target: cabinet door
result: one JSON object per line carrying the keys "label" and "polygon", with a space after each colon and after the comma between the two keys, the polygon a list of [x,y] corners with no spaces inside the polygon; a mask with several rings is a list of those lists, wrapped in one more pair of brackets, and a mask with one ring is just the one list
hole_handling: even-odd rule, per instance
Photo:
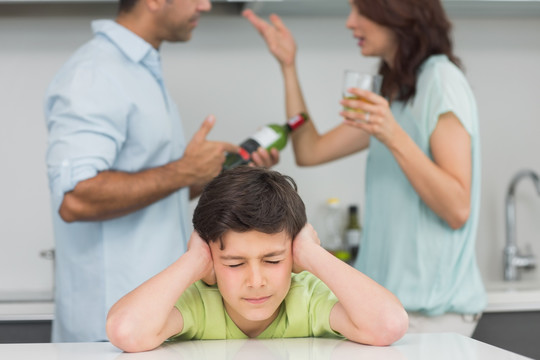
{"label": "cabinet door", "polygon": [[51,341],[51,326],[52,322],[49,320],[37,320],[33,321],[0,321],[0,343],[47,343]]}
{"label": "cabinet door", "polygon": [[531,358],[536,359],[540,359],[540,345],[539,341],[540,327],[540,311],[531,311],[529,312],[502,312],[484,313],[481,318],[475,331],[472,338]]}

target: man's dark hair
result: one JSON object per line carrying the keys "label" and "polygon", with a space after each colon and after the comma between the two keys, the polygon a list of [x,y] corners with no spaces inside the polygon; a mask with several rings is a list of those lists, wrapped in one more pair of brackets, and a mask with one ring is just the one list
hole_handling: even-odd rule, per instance
{"label": "man's dark hair", "polygon": [[284,231],[293,239],[300,231],[306,223],[305,205],[297,192],[297,186],[293,179],[278,172],[257,167],[242,166],[225,171],[211,181],[205,188],[194,211],[193,220],[194,228],[206,242],[221,241],[224,234],[230,230],[236,232],[245,232],[253,230],[268,234],[274,234]]}
{"label": "man's dark hair", "polygon": [[128,12],[133,9],[134,5],[139,1],[137,0],[120,0],[119,3],[119,8],[118,12],[120,13],[124,12]]}

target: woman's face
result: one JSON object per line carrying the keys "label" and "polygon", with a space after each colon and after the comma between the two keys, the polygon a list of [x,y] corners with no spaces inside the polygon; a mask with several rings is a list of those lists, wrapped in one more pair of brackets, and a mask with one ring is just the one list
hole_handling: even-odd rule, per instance
{"label": "woman's face", "polygon": [[347,28],[351,30],[355,38],[358,39],[358,44],[361,48],[362,55],[367,56],[373,56],[380,57],[391,66],[397,47],[397,42],[395,34],[388,28],[378,24],[375,22],[362,15],[352,0],[350,0],[351,12],[346,23]]}

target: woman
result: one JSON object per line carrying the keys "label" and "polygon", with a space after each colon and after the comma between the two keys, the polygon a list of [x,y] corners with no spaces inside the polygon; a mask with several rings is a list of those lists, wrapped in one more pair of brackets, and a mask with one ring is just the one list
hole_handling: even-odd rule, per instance
{"label": "woman", "polygon": [[[439,0],[350,0],[351,12],[346,24],[358,41],[363,56],[380,57],[379,73],[383,76],[381,95],[358,89],[351,89],[352,93],[368,101],[342,100],[340,104],[352,110],[340,112],[344,122],[325,134],[319,134],[313,123],[308,123],[291,134],[297,165],[308,166],[328,162],[369,148],[366,172],[366,199],[362,248],[354,266],[396,294],[410,314],[410,332],[452,331],[471,336],[480,313],[485,305],[485,293],[475,259],[475,241],[478,219],[480,188],[480,153],[478,121],[475,99],[454,55],[450,38],[450,25]],[[280,64],[284,78],[288,116],[307,111],[299,83],[295,66],[296,46],[292,36],[278,16],[272,14],[270,25],[248,10],[243,14],[262,35],[272,53]]]}

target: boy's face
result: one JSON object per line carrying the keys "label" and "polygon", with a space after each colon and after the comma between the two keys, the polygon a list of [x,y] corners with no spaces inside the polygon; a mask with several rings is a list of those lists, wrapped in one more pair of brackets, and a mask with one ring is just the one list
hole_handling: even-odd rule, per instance
{"label": "boy's face", "polygon": [[238,327],[248,335],[252,332],[262,332],[278,315],[280,305],[289,291],[293,264],[292,253],[292,239],[284,232],[271,235],[255,231],[240,233],[229,231],[223,237],[223,249],[221,250],[219,241],[210,243],[217,283],[228,314]]}

